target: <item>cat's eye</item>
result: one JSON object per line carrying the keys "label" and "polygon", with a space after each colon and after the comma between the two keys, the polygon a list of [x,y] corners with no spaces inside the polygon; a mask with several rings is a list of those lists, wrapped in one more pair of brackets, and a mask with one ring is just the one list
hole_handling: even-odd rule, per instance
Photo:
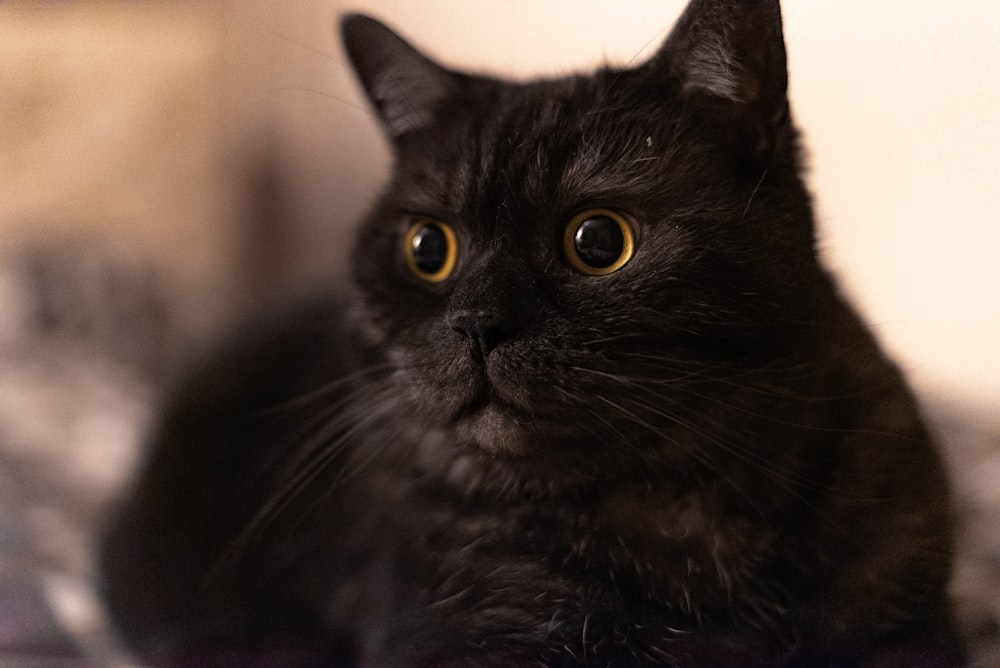
{"label": "cat's eye", "polygon": [[457,258],[457,242],[455,234],[451,227],[441,222],[421,220],[411,225],[405,239],[405,254],[408,266],[415,275],[428,282],[439,282],[448,278],[454,270]]}
{"label": "cat's eye", "polygon": [[632,226],[622,214],[608,209],[592,209],[581,212],[572,218],[566,228],[564,236],[564,250],[567,260],[574,269],[588,275],[597,276],[609,274],[622,268],[634,255],[635,241]]}

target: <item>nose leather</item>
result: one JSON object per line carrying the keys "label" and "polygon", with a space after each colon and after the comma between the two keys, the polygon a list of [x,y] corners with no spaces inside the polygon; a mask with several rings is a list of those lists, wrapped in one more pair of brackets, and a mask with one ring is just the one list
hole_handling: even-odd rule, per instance
{"label": "nose leather", "polygon": [[469,342],[473,358],[481,362],[502,342],[520,328],[520,323],[510,314],[506,314],[498,309],[485,308],[487,309],[461,309],[453,311],[448,316],[447,320],[452,329],[465,336]]}
{"label": "nose leather", "polygon": [[530,268],[520,261],[516,253],[498,247],[480,256],[465,269],[450,298],[444,324],[467,340],[472,358],[480,364],[501,344],[508,341],[527,325],[536,310],[535,282]]}

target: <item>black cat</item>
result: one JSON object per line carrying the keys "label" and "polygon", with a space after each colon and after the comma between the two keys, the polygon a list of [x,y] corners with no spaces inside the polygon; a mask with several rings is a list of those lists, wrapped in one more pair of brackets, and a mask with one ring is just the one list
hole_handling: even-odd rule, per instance
{"label": "black cat", "polygon": [[342,22],[347,51],[395,149],[393,179],[356,235],[350,284],[285,296],[238,327],[180,383],[166,407],[144,469],[109,533],[103,553],[108,600],[124,632],[149,662],[182,665],[545,665],[714,667],[961,666],[946,596],[951,546],[948,488],[941,463],[905,385],[817,262],[810,199],[802,182],[797,137],[789,115],[780,13],[777,0],[693,0],[659,53],[640,67],[520,84],[444,70],[374,20],[352,15]]}

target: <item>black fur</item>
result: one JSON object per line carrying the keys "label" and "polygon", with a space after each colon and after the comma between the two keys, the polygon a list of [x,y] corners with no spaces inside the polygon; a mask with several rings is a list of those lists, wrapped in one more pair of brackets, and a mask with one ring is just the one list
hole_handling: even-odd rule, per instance
{"label": "black fur", "polygon": [[[694,0],[659,53],[647,65],[564,79],[516,84],[444,70],[372,19],[351,15],[343,23],[346,48],[396,150],[394,173],[384,194],[357,231],[351,283],[312,297],[290,296],[246,320],[180,384],[162,418],[149,459],[104,546],[108,596],[124,631],[152,662],[304,665],[359,662],[377,665],[960,666],[946,598],[951,542],[947,481],[909,392],[816,260],[812,214],[785,94],[785,57],[777,1]],[[561,242],[571,216],[593,206],[621,211],[636,227],[633,260],[608,276],[583,276],[568,265]],[[413,275],[403,257],[403,236],[415,219],[443,220],[457,232],[459,261],[452,276],[433,284]]]}

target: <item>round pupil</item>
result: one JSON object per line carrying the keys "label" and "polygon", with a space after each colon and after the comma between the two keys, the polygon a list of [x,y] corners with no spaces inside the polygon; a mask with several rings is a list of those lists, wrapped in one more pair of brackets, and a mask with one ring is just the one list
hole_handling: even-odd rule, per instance
{"label": "round pupil", "polygon": [[582,261],[593,268],[604,268],[612,265],[618,260],[624,250],[625,242],[624,236],[620,227],[613,219],[607,216],[598,215],[583,221],[577,229],[574,239],[576,251]]}
{"label": "round pupil", "polygon": [[441,228],[433,224],[427,224],[413,236],[412,243],[413,257],[416,265],[421,271],[432,274],[438,271],[445,265],[448,255],[448,240]]}

